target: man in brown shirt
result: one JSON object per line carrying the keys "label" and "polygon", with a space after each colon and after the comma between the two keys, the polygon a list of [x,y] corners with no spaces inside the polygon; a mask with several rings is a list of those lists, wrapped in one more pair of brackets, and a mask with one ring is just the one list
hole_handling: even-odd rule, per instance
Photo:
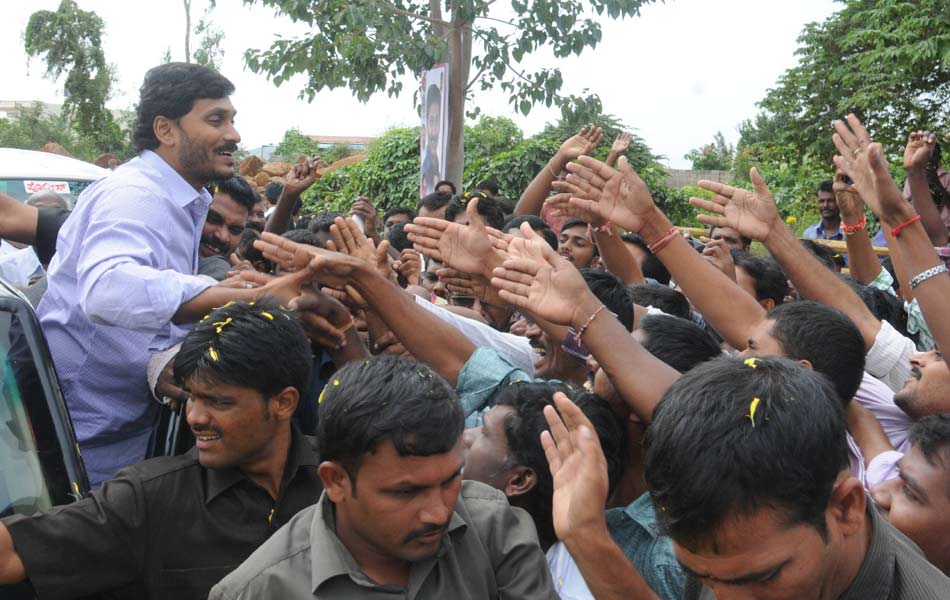
{"label": "man in brown shirt", "polygon": [[206,599],[208,590],[299,511],[312,504],[323,490],[315,469],[319,463],[314,441],[291,426],[291,417],[311,374],[311,345],[295,315],[266,302],[234,303],[216,310],[186,336],[175,363],[176,378],[189,394],[186,409],[188,424],[197,438],[197,446],[183,456],[155,458],[126,468],[85,499],[31,517],[13,516],[0,521],[0,585],[28,580],[38,598],[77,598],[110,591],[113,597],[141,599]]}
{"label": "man in brown shirt", "polygon": [[[746,359],[720,358],[693,369],[670,387],[657,407],[645,443],[646,478],[660,526],[672,539],[677,558],[688,575],[685,600],[748,598],[824,600],[888,599],[934,600],[950,598],[950,580],[930,564],[914,544],[888,524],[868,502],[862,484],[849,474],[844,410],[827,378],[785,358]],[[571,515],[555,522],[556,531],[568,547],[598,600],[649,597],[629,595],[637,580],[629,565],[607,559],[618,552],[604,532],[602,512],[591,510],[591,490],[606,489],[604,464],[584,416],[563,397],[558,403],[564,423],[553,412],[547,415],[554,438],[545,442],[555,486],[555,515]]]}
{"label": "man in brown shirt", "polygon": [[516,600],[557,598],[534,526],[526,511],[510,507],[503,493],[477,482],[462,482],[464,449],[461,438],[463,423],[462,406],[450,385],[424,365],[401,357],[384,356],[350,364],[334,377],[321,397],[318,435],[323,461],[318,470],[326,490],[319,503],[297,516],[211,591],[210,600],[265,598],[373,599],[492,598]]}

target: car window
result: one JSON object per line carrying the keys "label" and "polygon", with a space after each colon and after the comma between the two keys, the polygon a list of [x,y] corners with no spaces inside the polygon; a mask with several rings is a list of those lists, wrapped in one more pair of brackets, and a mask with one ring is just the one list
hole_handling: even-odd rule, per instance
{"label": "car window", "polygon": [[[69,427],[68,416],[53,414],[50,407],[58,405],[48,400],[49,382],[49,369],[36,369],[37,344],[28,339],[39,332],[31,311],[26,315],[32,322],[25,325],[20,316],[30,310],[21,300],[14,303],[18,310],[3,310],[12,303],[6,298],[0,304],[0,517],[12,514],[30,514],[72,501],[82,491],[76,481],[83,477],[69,477],[62,440],[62,430]],[[66,451],[72,453],[74,448],[70,447]]]}
{"label": "car window", "polygon": [[69,208],[74,207],[79,194],[93,182],[89,181],[81,181],[61,178],[48,180],[24,179],[0,179],[0,192],[24,202],[36,191],[43,189],[52,189],[58,193],[67,201]]}

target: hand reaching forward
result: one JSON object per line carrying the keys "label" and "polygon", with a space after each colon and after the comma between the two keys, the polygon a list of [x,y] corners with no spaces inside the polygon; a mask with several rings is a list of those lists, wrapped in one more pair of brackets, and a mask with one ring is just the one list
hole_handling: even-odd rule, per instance
{"label": "hand reaching forward", "polygon": [[722,239],[714,240],[702,236],[701,240],[704,244],[704,248],[702,254],[705,259],[733,281],[737,281],[736,268],[730,249]]}
{"label": "hand reaching forward", "polygon": [[604,509],[608,492],[608,479],[607,464],[593,425],[580,409],[563,394],[557,391],[554,396],[555,407],[544,406],[544,415],[551,430],[541,433],[541,441],[553,479],[553,496],[552,515],[555,532],[559,539],[566,542],[574,535],[595,526],[604,527],[605,514]]}
{"label": "hand reaching forward", "polygon": [[388,255],[389,242],[384,240],[378,246],[362,232],[354,220],[350,218],[337,217],[330,227],[332,242],[327,245],[328,249],[344,253],[364,261],[375,268],[379,274],[392,281],[396,279],[390,264]]}
{"label": "hand reaching forward", "polygon": [[493,269],[504,261],[506,254],[495,247],[499,239],[489,235],[483,220],[477,211],[477,199],[473,198],[465,209],[471,223],[467,226],[438,219],[421,217],[406,225],[405,229],[416,250],[464,273],[479,274],[486,278],[490,277]]}
{"label": "hand reaching forward", "polygon": [[298,311],[298,316],[307,336],[312,342],[324,347],[334,349],[346,346],[346,332],[354,326],[354,320],[351,314],[341,302],[311,287],[304,290],[302,295],[291,301],[290,306]]}
{"label": "hand reaching forward", "polygon": [[630,145],[632,137],[630,133],[622,132],[614,141],[609,152],[619,155],[626,151]]}
{"label": "hand reaching forward", "polygon": [[558,152],[559,155],[564,162],[568,162],[573,160],[582,155],[590,154],[600,145],[603,139],[603,133],[602,128],[590,126],[583,128],[575,135],[563,142]]}
{"label": "hand reaching forward", "polygon": [[872,142],[870,136],[856,116],[849,114],[846,122],[836,120],[833,140],[841,155],[834,157],[835,165],[851,178],[857,191],[872,211],[891,227],[907,221],[915,214],[913,207],[906,201],[890,175],[888,163],[884,156],[881,144]]}
{"label": "hand reaching forward", "polygon": [[935,149],[936,137],[934,133],[927,131],[917,131],[911,133],[904,151],[903,162],[905,170],[922,170],[926,167],[932,156]]}
{"label": "hand reaching forward", "polygon": [[254,241],[254,247],[262,252],[265,258],[277,265],[284,271],[293,272],[307,267],[314,257],[318,255],[320,249],[310,245],[294,242],[282,236],[266,232],[261,235],[261,239]]}
{"label": "hand reaching forward", "polygon": [[776,208],[774,200],[765,182],[756,169],[751,168],[750,177],[754,187],[754,192],[703,179],[698,182],[699,186],[716,194],[711,200],[690,197],[689,204],[715,214],[711,215],[701,214],[697,216],[699,221],[712,227],[729,227],[750,238],[766,243],[769,236],[773,231],[786,227],[782,221]]}
{"label": "hand reaching forward", "polygon": [[555,252],[526,222],[521,229],[526,238],[512,240],[510,247],[510,258],[499,268],[495,269],[491,283],[498,291],[500,297],[509,304],[529,310],[541,318],[559,325],[571,325],[579,320],[575,313],[584,303],[579,300],[590,294],[589,288],[578,270],[568,261]]}
{"label": "hand reaching forward", "polygon": [[[261,239],[254,242],[256,248],[260,250],[266,258],[288,270],[294,270],[294,275],[301,273],[301,279],[305,281],[318,281],[322,284],[333,288],[344,289],[355,272],[366,265],[366,261],[338,252],[334,252],[295,242],[284,237],[264,232]],[[255,272],[241,271],[240,276],[251,282],[270,281],[269,276]],[[283,276],[275,279],[282,279],[287,276]]]}
{"label": "hand reaching forward", "polygon": [[837,204],[841,214],[842,222],[848,225],[854,225],[860,222],[861,218],[864,214],[865,203],[852,183],[850,183],[844,171],[837,167],[833,182],[833,189]]}
{"label": "hand reaching forward", "polygon": [[306,190],[314,184],[321,176],[317,171],[321,161],[320,157],[316,156],[308,159],[304,162],[293,166],[289,172],[285,175],[284,186],[282,193],[283,196],[292,197],[298,197]]}
{"label": "hand reaching forward", "polygon": [[579,160],[580,164],[570,163],[567,168],[574,177],[569,176],[568,181],[582,190],[583,196],[569,198],[568,214],[588,214],[602,222],[610,222],[627,231],[640,232],[647,220],[656,210],[652,197],[645,183],[633,170],[624,156],[620,158],[617,169],[612,168],[605,163],[584,155]]}

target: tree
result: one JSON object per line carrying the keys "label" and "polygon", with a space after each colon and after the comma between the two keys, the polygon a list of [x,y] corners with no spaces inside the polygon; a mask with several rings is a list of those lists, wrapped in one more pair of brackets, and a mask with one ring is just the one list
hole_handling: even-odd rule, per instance
{"label": "tree", "polygon": [[95,12],[80,10],[73,0],[63,0],[56,11],[37,11],[31,15],[25,33],[25,50],[29,57],[43,56],[47,66],[45,76],[55,80],[66,73],[63,114],[80,136],[93,139],[102,151],[120,152],[125,142],[123,133],[105,104],[110,95],[114,78],[112,68],[107,64],[101,45],[103,22]]}
{"label": "tree", "polygon": [[735,152],[735,148],[732,144],[727,144],[722,133],[717,132],[712,143],[689,151],[684,157],[692,162],[692,169],[697,170],[714,170],[727,171],[732,169]]}
{"label": "tree", "polygon": [[224,32],[218,28],[212,27],[208,11],[204,16],[200,19],[194,30],[195,35],[201,38],[198,49],[194,52],[194,59],[197,64],[209,67],[219,71],[224,55],[224,50],[221,46],[224,36]]}
{"label": "tree", "polygon": [[191,63],[191,53],[190,46],[192,29],[191,26],[191,14],[190,10],[191,6],[191,0],[183,0],[183,2],[185,13],[185,63]]}
{"label": "tree", "polygon": [[549,106],[560,98],[561,74],[557,68],[545,68],[531,74],[519,67],[524,57],[548,46],[557,59],[579,54],[596,46],[602,36],[601,26],[590,14],[619,18],[638,15],[641,6],[653,0],[590,0],[587,4],[574,0],[511,0],[514,19],[508,20],[491,11],[495,0],[367,0],[356,3],[346,0],[245,0],[245,4],[262,4],[312,28],[311,35],[296,39],[279,39],[268,50],[247,50],[245,60],[253,71],[267,74],[277,85],[297,74],[307,73],[308,81],[300,96],[311,99],[322,89],[348,88],[362,102],[380,91],[396,97],[404,88],[400,78],[408,73],[418,73],[440,62],[449,64],[449,121],[447,141],[446,174],[449,180],[461,181],[464,161],[463,132],[466,100],[474,90],[499,88],[507,92],[514,108],[526,114],[536,102]]}
{"label": "tree", "polygon": [[739,148],[766,141],[783,146],[790,157],[809,156],[829,164],[835,150],[831,140],[831,122],[852,111],[860,117],[874,137],[895,153],[903,147],[909,130],[929,129],[945,131],[950,124],[950,13],[945,0],[853,0],[823,22],[808,24],[798,39],[798,64],[786,72],[760,103],[763,113],[743,133]]}

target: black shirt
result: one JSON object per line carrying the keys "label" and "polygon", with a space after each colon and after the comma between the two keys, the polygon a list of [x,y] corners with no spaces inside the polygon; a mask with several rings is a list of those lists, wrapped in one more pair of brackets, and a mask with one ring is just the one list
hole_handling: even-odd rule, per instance
{"label": "black shirt", "polygon": [[14,516],[2,520],[8,529],[38,598],[75,598],[111,590],[120,598],[206,599],[212,586],[235,568],[296,513],[318,501],[323,488],[316,471],[318,461],[315,440],[294,429],[287,467],[276,504],[265,490],[245,477],[238,469],[210,469],[200,466],[195,448],[183,456],[154,458],[126,468],[85,499],[32,517]]}
{"label": "black shirt", "polygon": [[51,260],[56,250],[56,243],[59,230],[72,212],[66,209],[39,207],[38,211],[36,236],[34,249],[41,263],[46,266]]}

